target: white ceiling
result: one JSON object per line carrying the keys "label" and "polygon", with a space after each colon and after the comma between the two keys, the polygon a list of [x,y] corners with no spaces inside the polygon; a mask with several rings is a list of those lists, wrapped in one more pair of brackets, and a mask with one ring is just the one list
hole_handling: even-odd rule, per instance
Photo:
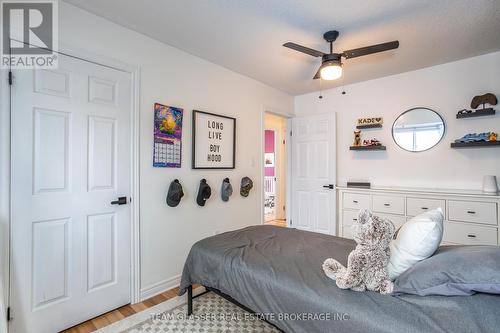
{"label": "white ceiling", "polygon": [[[326,30],[338,29],[341,34],[334,46],[335,52],[395,40],[400,40],[400,49],[344,61],[345,74],[344,79],[345,84],[362,81],[421,68],[500,50],[500,0],[284,0],[69,0],[65,1],[160,41],[260,81],[294,95],[319,90],[319,80],[311,80],[320,64],[320,59],[301,54],[281,46],[284,42],[291,41],[326,52],[329,46],[321,37]],[[323,89],[342,84],[340,80],[335,82],[323,82]]]}

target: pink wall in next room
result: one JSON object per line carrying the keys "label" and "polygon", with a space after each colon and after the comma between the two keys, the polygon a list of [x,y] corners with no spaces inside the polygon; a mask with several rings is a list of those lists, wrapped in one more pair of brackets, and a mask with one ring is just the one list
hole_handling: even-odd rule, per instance
{"label": "pink wall in next room", "polygon": [[[275,153],[275,135],[274,131],[270,130],[265,130],[265,153]],[[270,177],[276,176],[275,175],[275,168],[273,167],[265,167],[265,176]]]}

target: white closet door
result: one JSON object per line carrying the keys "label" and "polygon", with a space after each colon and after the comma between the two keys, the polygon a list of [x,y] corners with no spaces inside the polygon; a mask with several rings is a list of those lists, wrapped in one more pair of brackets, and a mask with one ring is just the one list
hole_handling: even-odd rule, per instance
{"label": "white closet door", "polygon": [[299,229],[335,235],[336,231],[336,193],[335,186],[336,172],[335,123],[334,113],[310,116],[297,117],[292,120],[292,226]]}
{"label": "white closet door", "polygon": [[128,303],[130,298],[130,205],[110,204],[119,197],[125,197],[129,203],[131,184],[131,74],[59,54],[59,68],[54,70],[15,70],[12,91],[12,218],[11,306],[13,319],[10,323],[11,333],[56,332]]}

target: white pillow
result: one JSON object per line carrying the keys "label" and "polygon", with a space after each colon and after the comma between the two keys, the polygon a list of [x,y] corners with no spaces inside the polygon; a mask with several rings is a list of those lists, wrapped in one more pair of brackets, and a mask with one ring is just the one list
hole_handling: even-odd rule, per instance
{"label": "white pillow", "polygon": [[442,240],[443,232],[443,221],[444,217],[442,209],[439,208],[419,215],[406,222],[400,229],[395,240],[392,240],[390,247],[391,252],[388,267],[389,278],[393,280],[416,263],[429,257],[434,254]]}

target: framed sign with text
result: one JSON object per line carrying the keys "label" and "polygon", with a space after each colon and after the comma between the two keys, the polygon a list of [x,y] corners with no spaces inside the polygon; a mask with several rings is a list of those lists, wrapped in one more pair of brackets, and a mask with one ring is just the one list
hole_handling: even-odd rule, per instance
{"label": "framed sign with text", "polygon": [[236,140],[236,119],[229,117],[201,111],[193,110],[192,129],[193,136],[192,141],[192,169],[235,169]]}

